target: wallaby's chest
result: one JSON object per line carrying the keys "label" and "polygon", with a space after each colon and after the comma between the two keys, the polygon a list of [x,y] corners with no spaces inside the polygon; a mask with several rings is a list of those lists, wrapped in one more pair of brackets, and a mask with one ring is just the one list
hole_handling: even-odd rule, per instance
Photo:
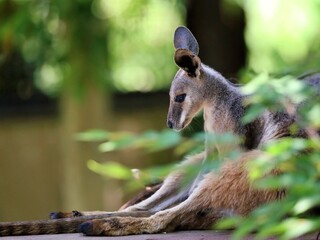
{"label": "wallaby's chest", "polygon": [[235,127],[235,123],[231,119],[231,117],[228,111],[221,111],[213,110],[209,108],[207,110],[205,107],[204,112],[204,130],[209,133],[214,133],[219,134],[229,132],[234,132]]}

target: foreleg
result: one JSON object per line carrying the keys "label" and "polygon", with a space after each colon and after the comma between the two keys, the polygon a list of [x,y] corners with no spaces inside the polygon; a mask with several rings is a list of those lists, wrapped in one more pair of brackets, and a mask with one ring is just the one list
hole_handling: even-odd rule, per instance
{"label": "foreleg", "polygon": [[175,204],[183,199],[186,194],[182,188],[182,183],[185,177],[185,173],[184,168],[191,165],[201,164],[201,163],[205,158],[205,151],[200,153],[192,156],[187,157],[186,160],[181,163],[177,168],[178,169],[169,175],[164,181],[162,185],[159,190],[155,192],[155,193],[145,200],[135,205],[128,207],[122,211],[133,211],[150,210],[157,211],[162,210],[167,207],[171,205]]}
{"label": "foreleg", "polygon": [[[170,174],[164,181],[160,188],[153,194],[146,199],[138,203],[128,207],[120,208],[121,212],[134,212],[139,211],[151,213],[157,211],[161,210],[165,208],[170,205],[174,204],[179,201],[180,201],[181,197],[177,195],[182,186],[182,182],[184,178],[184,173],[183,168],[190,165],[200,164],[204,160],[205,156],[205,152],[201,153],[187,157],[186,160],[181,163],[177,170]],[[75,210],[71,212],[54,212],[50,213],[50,219],[70,218],[84,216],[90,216],[97,215],[110,214],[110,212],[100,211],[77,211]],[[185,195],[182,191],[180,195]],[[116,211],[111,214],[117,213]]]}

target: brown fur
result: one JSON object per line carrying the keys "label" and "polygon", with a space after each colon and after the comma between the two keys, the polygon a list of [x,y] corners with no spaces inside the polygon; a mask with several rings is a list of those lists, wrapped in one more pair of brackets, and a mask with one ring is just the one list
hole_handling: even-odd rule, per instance
{"label": "brown fur", "polygon": [[[55,213],[51,214],[51,220],[19,223],[0,223],[0,235],[13,235],[74,232],[78,229],[86,235],[122,235],[165,232],[187,229],[210,229],[216,221],[227,215],[246,215],[262,204],[280,199],[284,196],[285,190],[259,190],[253,187],[248,178],[246,167],[247,162],[253,161],[263,153],[259,149],[265,142],[282,137],[291,135],[289,128],[296,121],[296,117],[284,112],[270,112],[266,110],[263,115],[250,124],[244,125],[240,122],[246,108],[241,104],[246,97],[242,94],[240,89],[229,82],[220,74],[202,63],[198,56],[199,48],[196,40],[190,31],[184,27],[179,27],[175,33],[174,42],[176,50],[175,55],[175,62],[180,67],[172,83],[170,91],[170,104],[168,114],[168,126],[179,132],[188,125],[197,112],[203,109],[205,122],[204,128],[207,133],[233,133],[239,135],[243,141],[227,145],[206,146],[206,151],[186,158],[175,171],[170,174],[153,194],[144,199],[144,194],[130,203],[135,203],[117,212],[87,212]],[[191,181],[186,181],[186,167],[196,168],[205,162],[210,151],[218,151],[222,160],[230,148],[236,148],[242,151],[237,160],[224,160],[222,166],[218,172],[201,169]],[[320,75],[309,77],[309,83],[313,86],[320,86]],[[302,128],[297,136],[307,137],[305,132]],[[273,174],[279,174],[275,169]]]}

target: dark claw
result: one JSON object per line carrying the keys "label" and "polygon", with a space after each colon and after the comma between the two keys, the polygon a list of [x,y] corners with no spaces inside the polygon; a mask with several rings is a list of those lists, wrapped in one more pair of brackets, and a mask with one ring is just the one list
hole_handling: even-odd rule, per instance
{"label": "dark claw", "polygon": [[78,230],[84,234],[89,236],[92,235],[93,235],[93,225],[92,223],[88,221],[89,222],[85,222],[81,224],[80,225]]}
{"label": "dark claw", "polygon": [[74,217],[78,217],[83,215],[78,211],[74,210],[73,212],[72,210],[72,216]]}

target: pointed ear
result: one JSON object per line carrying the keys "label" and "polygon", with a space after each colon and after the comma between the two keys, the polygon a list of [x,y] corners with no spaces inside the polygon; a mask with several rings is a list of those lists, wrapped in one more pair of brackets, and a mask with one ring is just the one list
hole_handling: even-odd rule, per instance
{"label": "pointed ear", "polygon": [[179,26],[176,30],[174,34],[174,46],[176,50],[175,53],[174,59],[176,64],[181,68],[187,72],[189,76],[193,77],[197,77],[200,73],[199,69],[200,69],[201,60],[198,56],[199,50],[198,42],[189,29],[183,26]]}
{"label": "pointed ear", "polygon": [[196,39],[193,35],[189,29],[183,26],[181,26],[177,28],[174,34],[174,46],[176,50],[179,49],[185,49],[191,51],[193,54],[198,55],[199,51],[199,47],[198,43]]}
{"label": "pointed ear", "polygon": [[199,57],[189,50],[183,49],[179,49],[175,51],[175,54],[174,59],[176,64],[181,68],[187,72],[189,76],[194,77],[195,77],[199,76],[200,72],[200,67],[201,61]]}

